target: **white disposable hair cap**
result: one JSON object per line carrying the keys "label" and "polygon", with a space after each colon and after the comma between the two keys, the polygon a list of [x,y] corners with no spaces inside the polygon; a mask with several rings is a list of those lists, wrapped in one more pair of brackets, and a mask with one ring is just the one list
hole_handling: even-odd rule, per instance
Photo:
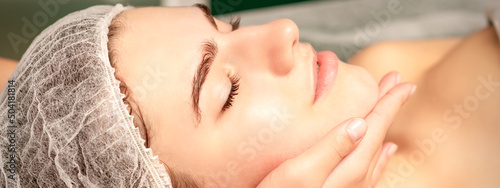
{"label": "white disposable hair cap", "polygon": [[2,163],[0,184],[9,187],[172,187],[167,171],[150,149],[146,148],[138,130],[134,125],[123,101],[124,95],[120,93],[119,82],[114,76],[115,69],[111,66],[108,54],[108,28],[113,18],[121,12],[130,8],[119,4],[115,6],[96,6],[70,14],[47,28],[35,39],[26,52],[10,78],[11,82],[6,85],[0,95],[0,163]]}

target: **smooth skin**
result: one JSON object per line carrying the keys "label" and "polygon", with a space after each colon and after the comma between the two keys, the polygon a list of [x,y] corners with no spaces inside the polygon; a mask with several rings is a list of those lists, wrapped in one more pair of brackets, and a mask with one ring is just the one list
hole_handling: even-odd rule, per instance
{"label": "smooth skin", "polygon": [[[441,39],[421,41],[404,41],[386,42],[370,46],[359,53],[349,62],[364,67],[379,80],[388,72],[395,70],[402,74],[404,81],[410,81],[418,84],[419,89],[397,117],[387,135],[386,140],[397,143],[399,148],[381,179],[381,187],[493,187],[497,185],[499,164],[497,159],[500,153],[495,143],[499,143],[498,136],[498,112],[500,101],[498,92],[493,92],[488,99],[480,101],[480,108],[467,112],[470,115],[466,118],[453,113],[451,117],[462,117],[458,130],[450,131],[449,127],[457,122],[447,122],[443,120],[443,112],[453,108],[453,104],[461,104],[466,97],[471,95],[478,85],[478,76],[492,74],[492,81],[500,81],[499,54],[498,39],[493,28],[489,27],[464,39]],[[408,160],[412,152],[418,149],[414,143],[414,139],[426,139],[437,127],[447,131],[447,140],[439,145],[435,152],[425,158],[426,163],[416,167],[412,174],[403,177],[398,171],[400,160]],[[342,129],[332,129],[334,132],[324,131],[325,133],[342,135]],[[341,162],[332,172],[340,171],[338,167],[347,166],[348,162]],[[370,169],[377,168],[374,162],[370,161]],[[342,161],[346,161],[357,149],[349,155]],[[373,175],[371,179],[377,179],[380,175]],[[381,148],[380,153],[387,151]],[[361,116],[346,116],[346,118]],[[380,156],[380,160],[387,159]],[[317,145],[311,144],[311,148]],[[378,170],[372,170],[376,174]],[[451,179],[455,181],[445,181]],[[288,160],[296,159],[293,157]],[[353,181],[344,181],[348,183]]]}
{"label": "smooth skin", "polygon": [[[338,73],[332,86],[320,99],[314,100],[315,90],[313,71],[316,71],[316,64],[313,60],[314,53],[310,44],[299,42],[298,28],[292,20],[282,19],[263,25],[243,27],[233,31],[229,24],[215,19],[216,29],[207,19],[202,11],[195,7],[170,8],[164,7],[148,7],[129,10],[117,17],[122,27],[111,46],[116,54],[116,75],[128,86],[133,102],[141,112],[146,125],[151,150],[169,167],[203,181],[206,186],[231,187],[255,187],[274,169],[287,160],[295,157],[310,148],[336,126],[347,119],[355,117],[364,118],[370,113],[379,100],[379,88],[376,81],[364,68],[343,63],[339,63]],[[199,103],[201,113],[199,124],[196,114],[193,110],[192,93],[193,78],[204,54],[203,46],[208,40],[216,43],[218,50],[201,91]],[[231,89],[230,77],[239,76],[239,89],[230,108],[224,111],[221,110],[226,102]],[[365,159],[356,169],[362,169],[375,162],[373,151],[382,147],[382,139],[362,150],[370,151],[369,160]],[[337,61],[336,56],[329,59]]]}
{"label": "smooth skin", "polygon": [[0,57],[0,90],[2,89],[7,82],[10,76],[14,70],[18,62],[14,60],[9,59]]}
{"label": "smooth skin", "polygon": [[273,171],[260,183],[258,187],[334,187],[338,188],[343,187],[347,188],[360,187],[375,187],[381,176],[389,159],[397,149],[396,145],[392,143],[387,143],[379,151],[375,143],[381,143],[385,136],[385,133],[390,126],[399,109],[408,99],[411,94],[415,91],[414,85],[409,83],[399,84],[400,78],[399,74],[393,72],[388,74],[381,80],[380,87],[380,99],[373,111],[365,118],[368,130],[362,141],[357,144],[357,140],[352,140],[346,130],[350,123],[359,122],[364,126],[366,126],[363,119],[356,118],[348,120],[337,126],[332,130],[321,140],[302,154],[292,159],[286,161]]}
{"label": "smooth skin", "polygon": [[[500,91],[500,48],[498,37],[493,25],[474,33],[466,38],[459,38],[437,39],[422,41],[389,41],[373,45],[361,51],[351,59],[350,63],[362,66],[368,69],[378,80],[388,71],[399,71],[403,77],[403,81],[415,82],[419,89],[403,108],[394,121],[393,125],[387,135],[386,140],[396,143],[399,147],[398,151],[391,160],[385,173],[380,182],[380,187],[451,187],[455,188],[466,187],[497,187],[500,171],[500,147],[498,147],[500,130]],[[427,149],[422,149],[422,144],[425,140]],[[409,171],[403,171],[405,164]],[[418,161],[416,155],[423,156]]]}
{"label": "smooth skin", "polygon": [[[378,143],[385,137],[385,133],[390,126],[400,107],[407,101],[409,97],[414,91],[414,84],[400,84],[401,77],[398,73],[393,72],[386,75],[381,81],[379,85],[379,93],[380,99],[373,111],[364,119],[358,118],[353,118],[345,121],[331,130],[319,141],[303,153],[294,158],[287,160],[265,177],[263,181],[259,183],[258,187],[344,187],[374,187],[379,180],[390,158],[398,147],[393,143],[387,143],[377,150],[377,146],[372,143]],[[365,163],[357,168],[352,167],[342,169],[342,165],[349,165],[349,163],[359,163],[359,161],[371,161],[371,163]],[[354,150],[358,151],[366,146],[366,150],[349,154]],[[341,175],[347,175],[348,179],[344,179]],[[10,75],[11,71],[1,76]],[[7,62],[17,64],[14,60]],[[367,124],[369,124],[370,131],[368,131]],[[0,64],[3,68],[5,64]],[[365,136],[367,131],[369,135]]]}

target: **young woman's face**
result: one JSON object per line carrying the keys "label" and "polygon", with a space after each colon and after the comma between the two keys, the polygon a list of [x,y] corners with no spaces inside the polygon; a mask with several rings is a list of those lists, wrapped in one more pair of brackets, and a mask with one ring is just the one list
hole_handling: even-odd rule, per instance
{"label": "young woman's face", "polygon": [[[149,127],[150,146],[156,155],[172,169],[195,175],[196,179],[203,177],[205,184],[233,187],[255,185],[273,169],[285,160],[293,157],[305,150],[341,121],[351,117],[364,117],[376,103],[378,90],[376,83],[370,74],[362,68],[340,62],[332,83],[321,96],[315,99],[317,70],[316,53],[310,44],[299,42],[299,31],[294,22],[284,19],[275,21],[264,25],[243,27],[233,31],[230,24],[215,19],[213,24],[199,7],[169,8],[134,8],[119,16],[124,27],[115,43],[118,55],[117,73],[122,76],[140,107],[143,118]],[[205,62],[211,66],[199,71],[201,62]],[[217,47],[214,52],[207,52],[210,43]],[[320,61],[333,57],[326,53],[325,57],[319,57]],[[228,101],[232,88],[236,94]]]}

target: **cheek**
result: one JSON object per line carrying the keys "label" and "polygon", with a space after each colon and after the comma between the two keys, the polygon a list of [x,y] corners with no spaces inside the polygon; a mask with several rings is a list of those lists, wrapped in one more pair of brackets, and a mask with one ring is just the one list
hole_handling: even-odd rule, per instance
{"label": "cheek", "polygon": [[350,67],[349,72],[346,76],[345,83],[346,87],[352,88],[349,93],[343,93],[351,96],[346,98],[353,102],[351,108],[353,112],[357,110],[353,110],[358,109],[359,116],[363,117],[370,112],[373,107],[374,107],[378,100],[378,85],[376,81],[372,75],[365,69],[361,67],[347,64],[345,65]]}
{"label": "cheek", "polygon": [[[233,110],[234,114],[226,114],[232,116],[222,125],[223,129],[227,136],[225,136],[224,147],[229,148],[224,156],[227,161],[231,161],[231,165],[237,166],[240,172],[246,172],[235,175],[241,181],[259,181],[263,178],[271,171],[285,160],[293,157],[300,153],[310,145],[318,130],[309,126],[315,124],[306,108],[296,106],[294,103],[282,98],[275,98],[268,96],[266,99],[260,98],[260,101],[253,100],[249,100],[243,104],[241,97],[238,101],[242,107],[235,106]],[[259,98],[251,97],[255,99]]]}

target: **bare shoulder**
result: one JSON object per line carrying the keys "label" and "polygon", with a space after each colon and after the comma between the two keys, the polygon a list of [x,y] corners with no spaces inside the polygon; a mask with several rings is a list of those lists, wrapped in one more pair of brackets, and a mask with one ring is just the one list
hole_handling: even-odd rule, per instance
{"label": "bare shoulder", "polygon": [[0,57],[0,90],[1,90],[14,70],[18,62],[16,61]]}
{"label": "bare shoulder", "polygon": [[[390,161],[387,170],[380,187],[394,187],[394,183],[401,187],[497,187],[500,170],[500,163],[491,163],[500,157],[500,147],[495,143],[500,143],[500,127],[498,123],[500,119],[498,115],[500,100],[500,48],[498,36],[493,27],[488,27],[472,34],[462,40],[450,50],[427,71],[416,93],[399,113],[387,135],[388,139],[398,144],[400,148]],[[437,148],[434,152],[421,154],[425,162],[415,166],[411,162],[407,163],[412,167],[411,176],[401,176],[402,166],[416,155],[417,151],[423,151],[420,144],[429,141]],[[441,130],[447,141],[439,142],[430,136],[436,130]],[[457,170],[457,165],[462,168],[468,170]],[[405,53],[411,53],[401,49],[397,49],[393,51],[401,50]],[[454,179],[454,181],[445,181],[449,179]]]}
{"label": "bare shoulder", "polygon": [[403,77],[403,81],[408,81],[417,82],[419,78],[424,72],[437,63],[450,51],[458,44],[462,41],[462,38],[442,38],[444,39],[417,40],[385,41],[371,45],[360,51],[352,57],[349,63],[361,66],[365,68],[374,75],[375,78],[379,81],[387,72],[394,71],[400,72]]}

